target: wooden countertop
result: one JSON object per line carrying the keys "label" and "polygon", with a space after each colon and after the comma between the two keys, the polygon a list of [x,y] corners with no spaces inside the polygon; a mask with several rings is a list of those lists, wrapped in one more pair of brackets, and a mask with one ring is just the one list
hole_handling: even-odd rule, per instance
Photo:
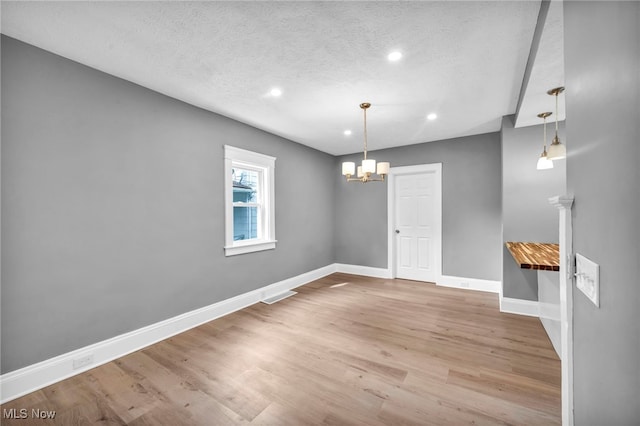
{"label": "wooden countertop", "polygon": [[506,242],[505,244],[516,262],[524,269],[531,269],[556,271],[560,271],[559,260],[559,244],[543,243],[519,242]]}

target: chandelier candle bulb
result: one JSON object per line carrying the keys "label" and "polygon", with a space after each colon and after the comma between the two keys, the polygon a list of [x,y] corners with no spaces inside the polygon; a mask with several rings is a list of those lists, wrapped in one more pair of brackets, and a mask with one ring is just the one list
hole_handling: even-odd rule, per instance
{"label": "chandelier candle bulb", "polygon": [[349,176],[354,175],[355,173],[355,163],[353,162],[343,162],[342,165],[342,175]]}

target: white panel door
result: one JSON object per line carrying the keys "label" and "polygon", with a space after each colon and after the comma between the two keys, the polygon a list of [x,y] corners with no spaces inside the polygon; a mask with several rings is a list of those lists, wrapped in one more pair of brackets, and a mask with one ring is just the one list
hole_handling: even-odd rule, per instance
{"label": "white panel door", "polygon": [[395,207],[396,269],[396,277],[401,278],[423,281],[436,282],[436,250],[434,238],[437,238],[435,218],[436,210],[436,175],[434,171],[426,173],[398,175],[394,180]]}

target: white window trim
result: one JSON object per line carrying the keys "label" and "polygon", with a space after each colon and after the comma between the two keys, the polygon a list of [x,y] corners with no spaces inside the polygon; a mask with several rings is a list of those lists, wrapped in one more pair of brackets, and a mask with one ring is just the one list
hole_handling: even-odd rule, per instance
{"label": "white window trim", "polygon": [[[265,250],[275,249],[276,244],[275,231],[275,162],[277,158],[231,146],[225,144],[224,149],[225,163],[224,167],[225,177],[224,181],[225,189],[225,255],[230,256]],[[263,194],[261,194],[264,207],[262,213],[262,237],[257,239],[233,241],[233,193],[232,170],[236,166],[262,170],[262,181]]]}

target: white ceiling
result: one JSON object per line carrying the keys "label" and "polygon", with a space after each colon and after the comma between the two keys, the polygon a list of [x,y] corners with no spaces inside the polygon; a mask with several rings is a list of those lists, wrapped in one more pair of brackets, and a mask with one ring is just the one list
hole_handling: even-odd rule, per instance
{"label": "white ceiling", "polygon": [[[373,103],[368,113],[369,149],[378,149],[495,131],[499,130],[502,116],[515,113],[541,1],[403,2],[325,2],[309,1],[287,2],[108,2],[60,2],[2,1],[2,33],[173,97],[337,156],[362,150],[362,112],[358,105],[364,101]],[[389,62],[385,56],[396,49],[405,55],[399,62]],[[284,91],[280,98],[268,94],[274,86]],[[424,117],[433,111],[439,116],[432,122]],[[350,137],[342,133],[348,128],[354,132]],[[546,92],[550,83],[542,82]]]}

